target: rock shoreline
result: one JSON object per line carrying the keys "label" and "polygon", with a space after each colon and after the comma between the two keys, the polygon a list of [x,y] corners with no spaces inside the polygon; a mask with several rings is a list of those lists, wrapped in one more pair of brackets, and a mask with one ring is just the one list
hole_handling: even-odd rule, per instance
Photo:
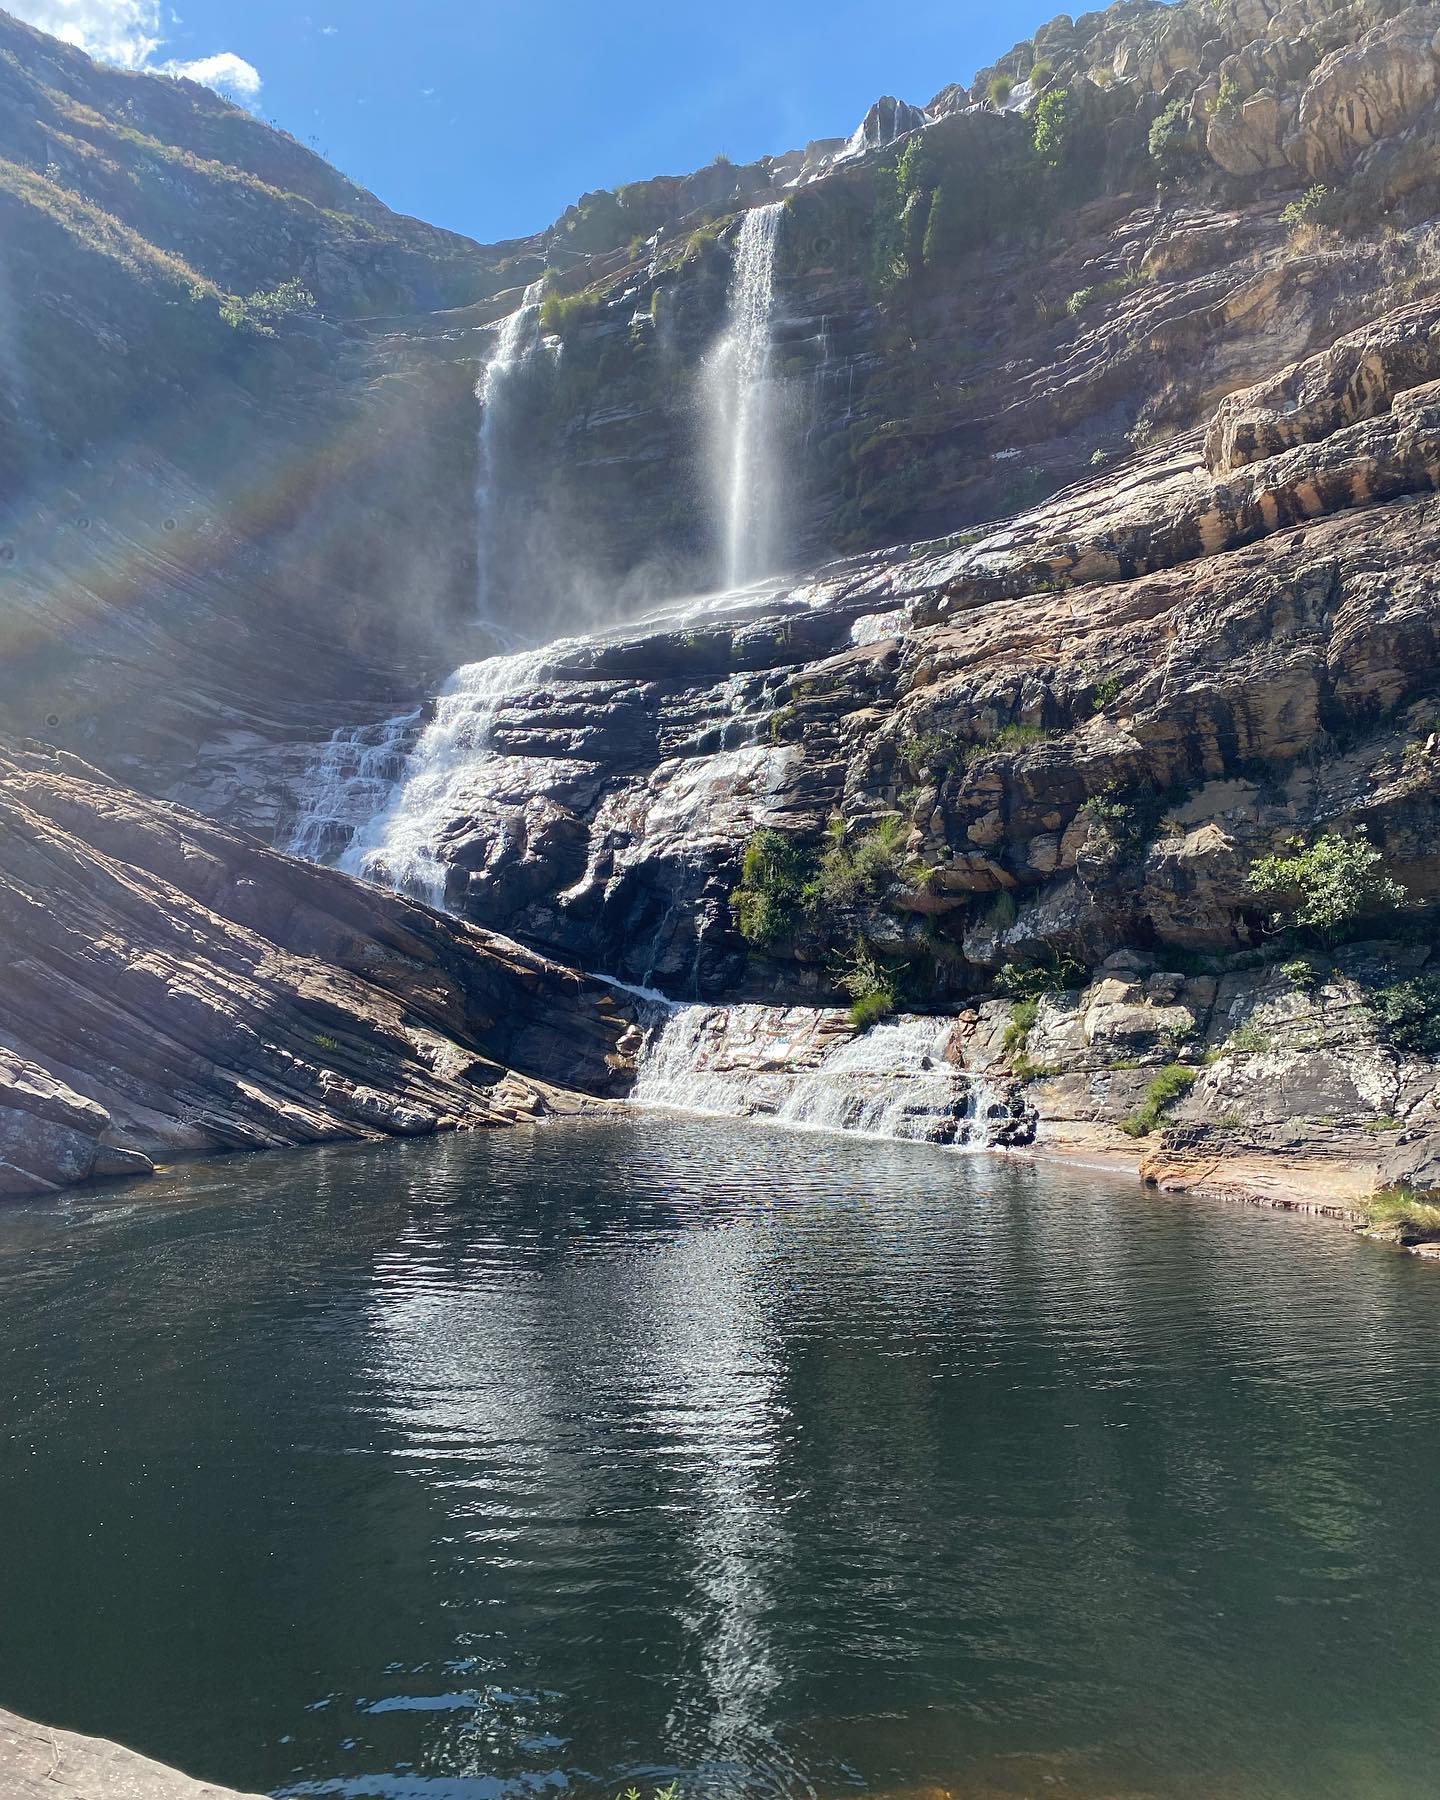
{"label": "rock shoreline", "polygon": [[8,1800],[261,1800],[265,1797],[197,1780],[114,1742],[40,1724],[0,1708],[0,1789]]}

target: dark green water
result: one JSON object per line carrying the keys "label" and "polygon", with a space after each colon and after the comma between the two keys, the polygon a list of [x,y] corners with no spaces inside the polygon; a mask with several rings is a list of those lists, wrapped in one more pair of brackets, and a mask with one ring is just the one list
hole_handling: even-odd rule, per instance
{"label": "dark green water", "polygon": [[819,1795],[943,1787],[955,1794],[1385,1799],[1440,1791],[1440,1432],[1440,1272],[1313,1221],[1150,1195],[1109,1177],[992,1164],[942,1152],[654,1116],[625,1123],[209,1164],[151,1188],[0,1212],[0,1705],[105,1735],[238,1787],[409,1800],[478,1800],[562,1790],[612,1796],[625,1778],[679,1773],[686,1794]]}

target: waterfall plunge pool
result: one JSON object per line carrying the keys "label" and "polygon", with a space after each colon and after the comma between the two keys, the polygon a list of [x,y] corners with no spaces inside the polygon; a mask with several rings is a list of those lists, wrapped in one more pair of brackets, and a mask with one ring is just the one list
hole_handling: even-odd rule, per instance
{"label": "waterfall plunge pool", "polygon": [[1310,1220],[1155,1195],[1101,1174],[657,1113],[434,1141],[204,1162],[141,1186],[0,1211],[1,1516],[0,1705],[95,1733],[241,1788],[394,1800],[482,1800],[680,1781],[685,1796],[1028,1795],[1322,1800],[1431,1792],[1440,1696],[1431,1520],[1440,1472],[1440,1329],[1431,1270]]}

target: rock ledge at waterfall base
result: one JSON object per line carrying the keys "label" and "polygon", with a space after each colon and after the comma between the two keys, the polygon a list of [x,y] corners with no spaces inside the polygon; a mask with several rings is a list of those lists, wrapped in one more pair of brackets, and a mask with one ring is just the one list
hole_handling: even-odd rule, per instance
{"label": "rock ledge at waterfall base", "polygon": [[70,755],[35,747],[0,748],[0,930],[9,958],[0,1000],[0,1194],[40,1193],[92,1178],[146,1174],[158,1158],[351,1139],[422,1136],[439,1130],[502,1125],[592,1103],[624,1088],[637,1038],[624,996],[496,936],[340,874],[271,852],[249,837],[118,785]]}

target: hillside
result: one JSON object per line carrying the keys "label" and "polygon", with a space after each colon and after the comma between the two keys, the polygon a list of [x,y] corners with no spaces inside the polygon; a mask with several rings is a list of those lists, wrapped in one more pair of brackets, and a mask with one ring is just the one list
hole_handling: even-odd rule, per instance
{"label": "hillside", "polygon": [[[8,387],[2,719],[160,795],[418,893],[558,959],[698,1002],[873,1003],[961,1017],[956,1062],[990,1071],[1030,1129],[1115,1128],[1178,1058],[1188,1131],[1259,1133],[1263,1146],[1368,1169],[1428,1167],[1436,1107],[1437,538],[1440,246],[1434,6],[1129,0],[1044,31],[925,107],[883,99],[849,138],[585,197],[533,240],[484,248],[391,214],[290,140],[192,86],[111,73],[8,23],[4,281],[26,296]],[[721,586],[726,522],[715,500],[716,385],[738,290],[763,272],[766,391],[774,440],[762,461],[774,540],[753,593],[627,625],[655,602]],[[1298,895],[1256,886],[1264,859],[1335,840],[1369,843],[1399,905],[1357,906],[1341,934],[1275,929]],[[563,641],[501,670],[459,667],[516,639]]]}

